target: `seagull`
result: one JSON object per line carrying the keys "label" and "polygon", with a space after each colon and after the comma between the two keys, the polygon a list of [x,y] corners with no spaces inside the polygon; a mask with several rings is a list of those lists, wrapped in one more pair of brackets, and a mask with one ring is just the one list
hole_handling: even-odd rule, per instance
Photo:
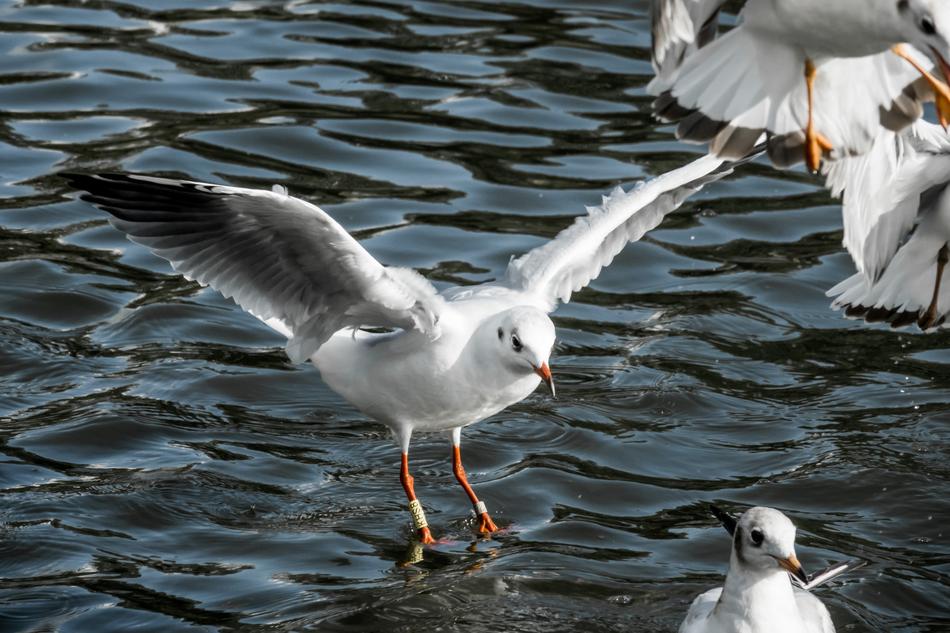
{"label": "seagull", "polygon": [[831,307],[845,310],[846,315],[871,321],[886,321],[896,328],[916,323],[921,330],[931,330],[945,323],[950,307],[950,284],[943,283],[950,240],[950,140],[936,124],[919,121],[899,134],[885,132],[878,136],[868,154],[831,163],[826,170],[827,184],[835,195],[843,194],[844,242],[859,272],[831,288],[827,294],[835,298]]}
{"label": "seagull", "polygon": [[[797,588],[807,591],[822,586],[843,573],[861,568],[867,565],[867,560],[852,559],[847,561],[833,564],[827,568],[807,577],[807,581],[802,579],[798,574],[789,572],[790,578]],[[711,505],[710,510],[730,536],[734,538],[738,521],[733,517],[715,505]]]}
{"label": "seagull", "polygon": [[[733,544],[729,570],[723,587],[707,591],[694,599],[678,633],[834,633],[835,629],[828,611],[821,601],[807,591],[827,582],[845,572],[865,565],[864,561],[855,560],[835,565],[812,578],[805,573],[795,553],[795,526],[782,512],[768,507],[752,507],[737,520],[713,506],[713,512],[732,536]],[[793,579],[799,588],[793,587]]]}
{"label": "seagull", "polygon": [[401,451],[400,477],[418,539],[425,544],[435,542],[415,490],[408,462],[410,439],[414,432],[445,432],[451,439],[453,472],[473,506],[482,535],[498,529],[467,480],[460,456],[461,428],[495,414],[530,395],[543,380],[554,397],[555,386],[549,363],[556,331],[548,314],[595,278],[629,242],[637,240],[704,185],[730,173],[736,164],[707,155],[625,192],[619,187],[550,241],[509,262],[504,278],[479,285],[438,289],[414,270],[381,265],[325,211],[278,188],[268,191],[121,173],[62,174],[74,188],[86,192],[80,197],[108,212],[113,226],[170,263],[176,271],[199,284],[212,287],[288,338],[285,351],[295,364],[311,360],[326,384],[361,412],[389,427]]}
{"label": "seagull", "polygon": [[[662,120],[678,122],[677,137],[688,141],[710,143],[711,152],[724,157],[742,156],[767,133],[770,157],[776,166],[788,167],[804,159],[810,171],[817,172],[823,155],[835,158],[865,152],[881,127],[899,131],[922,115],[922,100],[935,99],[939,118],[945,129],[950,120],[950,63],[950,4],[944,0],[746,0],[735,28],[717,38],[718,14],[725,0],[652,0],[652,61],[657,74],[646,90],[657,97],[653,110]],[[927,68],[928,62],[921,52],[930,57],[944,79],[938,79]]]}

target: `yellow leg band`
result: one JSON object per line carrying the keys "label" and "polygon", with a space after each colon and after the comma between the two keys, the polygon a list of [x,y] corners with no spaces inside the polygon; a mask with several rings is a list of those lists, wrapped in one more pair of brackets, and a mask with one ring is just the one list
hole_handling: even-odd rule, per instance
{"label": "yellow leg band", "polygon": [[417,500],[413,500],[409,502],[409,510],[412,517],[413,523],[416,529],[420,529],[428,527],[428,524],[421,503]]}

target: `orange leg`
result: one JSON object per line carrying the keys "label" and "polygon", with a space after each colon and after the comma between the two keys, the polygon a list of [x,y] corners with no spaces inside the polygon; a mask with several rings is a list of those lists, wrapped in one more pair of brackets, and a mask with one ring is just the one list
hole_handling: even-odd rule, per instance
{"label": "orange leg", "polygon": [[409,503],[410,512],[412,516],[414,524],[418,531],[418,537],[423,544],[432,544],[436,542],[432,536],[427,524],[423,510],[414,492],[414,478],[410,475],[408,467],[408,454],[404,452],[401,456],[401,463],[400,480],[406,493]]}
{"label": "orange leg", "polygon": [[928,329],[936,324],[939,295],[943,272],[946,265],[950,259],[950,253],[948,253],[948,245],[946,244],[938,251],[937,264],[937,269],[933,297],[930,305],[927,311],[919,319],[918,324],[921,329]]}
{"label": "orange leg", "polygon": [[498,530],[488,513],[484,503],[479,501],[474,491],[468,482],[461,460],[460,449],[459,445],[453,445],[453,470],[456,478],[465,491],[474,507],[476,513],[480,519],[479,532],[485,534],[490,534]]}
{"label": "orange leg", "polygon": [[806,58],[805,65],[805,73],[808,109],[805,136],[805,157],[807,168],[814,173],[818,171],[823,153],[829,152],[834,148],[826,137],[815,131],[814,126],[813,108],[814,96],[814,86],[817,70],[812,61]]}
{"label": "orange leg", "polygon": [[911,56],[904,46],[899,44],[892,47],[892,52],[909,62],[924,78],[930,86],[934,94],[936,110],[940,124],[946,129],[950,123],[950,88],[945,84],[924,68]]}

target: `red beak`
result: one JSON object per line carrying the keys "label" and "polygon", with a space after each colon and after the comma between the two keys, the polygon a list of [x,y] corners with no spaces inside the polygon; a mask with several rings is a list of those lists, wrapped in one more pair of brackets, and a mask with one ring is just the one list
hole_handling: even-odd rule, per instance
{"label": "red beak", "polygon": [[535,368],[535,372],[546,384],[552,397],[556,397],[556,392],[555,387],[550,369],[546,362],[542,362],[540,366]]}

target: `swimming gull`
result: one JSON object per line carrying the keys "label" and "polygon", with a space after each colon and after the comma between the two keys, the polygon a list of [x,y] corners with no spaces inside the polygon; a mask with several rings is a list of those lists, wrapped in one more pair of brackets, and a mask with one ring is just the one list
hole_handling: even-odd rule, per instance
{"label": "swimming gull", "polygon": [[[824,569],[813,574],[808,574],[804,579],[800,574],[789,572],[789,576],[797,588],[810,591],[827,583],[846,572],[862,568],[867,565],[868,561],[860,559],[851,559],[847,561],[835,563]],[[710,510],[730,536],[734,538],[738,521],[733,517],[715,505],[711,505]]]}
{"label": "swimming gull", "polygon": [[[833,566],[812,579],[806,575],[795,553],[795,526],[782,512],[768,507],[753,507],[744,512],[737,520],[717,508],[712,509],[732,536],[730,563],[724,586],[704,592],[693,601],[678,633],[834,633],[835,629],[828,611],[821,601],[806,590],[819,586],[846,571],[863,565],[863,561],[851,561]],[[797,579],[798,589],[792,585],[792,578]]]}

